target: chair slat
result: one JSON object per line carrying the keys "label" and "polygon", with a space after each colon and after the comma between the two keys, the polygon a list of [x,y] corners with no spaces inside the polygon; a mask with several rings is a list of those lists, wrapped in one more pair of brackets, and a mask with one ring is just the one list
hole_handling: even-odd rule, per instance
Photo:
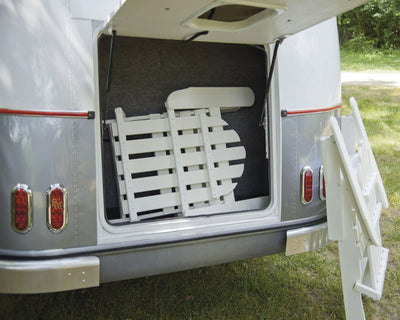
{"label": "chair slat", "polygon": [[165,169],[174,168],[175,166],[175,161],[173,155],[167,155],[163,156],[149,157],[143,158],[130,160],[128,164],[129,164],[128,170],[132,173],[137,173],[153,171],[161,170]]}
{"label": "chair slat", "polygon": [[136,186],[135,188],[136,192],[152,191],[155,190],[171,188],[179,186],[178,185],[178,183],[176,175],[172,174],[165,174],[163,175],[153,176],[149,177],[139,178],[135,179],[134,182]]}
{"label": "chair slat", "polygon": [[175,193],[169,193],[151,196],[139,198],[135,199],[136,209],[137,207],[137,212],[148,211],[157,209],[161,209],[165,207],[169,207],[176,206],[181,204],[179,193],[173,192]]}

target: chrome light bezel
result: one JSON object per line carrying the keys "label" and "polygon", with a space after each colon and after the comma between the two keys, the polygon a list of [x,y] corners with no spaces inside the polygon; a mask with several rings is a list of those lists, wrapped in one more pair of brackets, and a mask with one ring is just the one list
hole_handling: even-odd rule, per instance
{"label": "chrome light bezel", "polygon": [[[323,165],[321,165],[319,172],[319,185],[320,189],[319,192],[320,200],[324,201],[326,200],[326,196],[324,196],[324,191],[323,193],[324,187],[324,174]],[[325,195],[326,193],[326,188],[325,190]]]}

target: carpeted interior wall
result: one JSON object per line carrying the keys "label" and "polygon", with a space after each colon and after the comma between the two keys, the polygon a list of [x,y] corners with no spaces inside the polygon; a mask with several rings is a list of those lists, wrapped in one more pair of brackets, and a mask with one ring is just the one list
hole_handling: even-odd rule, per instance
{"label": "carpeted interior wall", "polygon": [[[108,118],[114,118],[114,108],[119,107],[123,108],[127,116],[131,116],[165,112],[164,103],[171,92],[188,87],[203,86],[207,87],[222,86],[248,86],[254,91],[256,99],[254,106],[249,108],[244,108],[236,112],[224,113],[222,116],[239,135],[246,150],[245,170],[243,175],[238,181],[238,186],[234,189],[237,200],[250,198],[269,194],[267,161],[265,159],[265,135],[263,127],[258,126],[264,102],[266,84],[265,53],[257,47],[245,45],[209,43],[197,42],[185,43],[181,41],[148,39],[124,37],[117,37],[115,46],[111,88],[109,99],[109,105]],[[104,158],[105,196],[107,208],[118,208],[117,192],[109,142],[103,141]],[[108,66],[110,42],[110,36],[103,36],[99,41],[99,67],[100,105],[104,108],[106,97],[106,82]]]}

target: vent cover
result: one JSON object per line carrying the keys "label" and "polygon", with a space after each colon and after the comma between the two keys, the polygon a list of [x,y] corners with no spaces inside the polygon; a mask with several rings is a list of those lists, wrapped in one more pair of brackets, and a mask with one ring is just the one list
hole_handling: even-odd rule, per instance
{"label": "vent cover", "polygon": [[220,1],[220,0],[212,3],[208,6],[188,19],[182,25],[201,30],[230,31],[243,30],[265,19],[276,16],[286,11],[286,6],[270,3],[263,1],[252,1],[240,0]]}

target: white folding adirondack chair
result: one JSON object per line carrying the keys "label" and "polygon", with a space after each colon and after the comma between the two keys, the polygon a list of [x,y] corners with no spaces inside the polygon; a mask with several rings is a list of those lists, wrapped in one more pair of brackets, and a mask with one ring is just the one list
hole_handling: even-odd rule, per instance
{"label": "white folding adirondack chair", "polygon": [[376,300],[381,299],[388,257],[388,249],[382,247],[379,223],[382,207],[388,207],[388,201],[382,181],[355,99],[351,98],[352,115],[341,117],[341,129],[335,117],[330,118],[330,122],[333,135],[322,139],[321,142],[327,198],[328,233],[330,240],[338,240],[346,318],[350,320],[365,319],[361,293]]}
{"label": "white folding adirondack chair", "polygon": [[184,216],[230,211],[235,200],[233,193],[236,184],[231,180],[241,176],[244,169],[244,163],[231,164],[230,161],[245,159],[246,153],[243,146],[228,146],[228,144],[240,142],[238,134],[233,130],[223,130],[227,124],[221,117],[221,109],[228,108],[250,107],[254,102],[254,95],[252,89],[245,87],[233,88],[188,88],[171,93],[166,102],[167,113],[127,118],[121,107],[115,110],[116,120],[108,120],[114,153],[120,198],[121,221],[127,220],[131,222],[178,213]]}

